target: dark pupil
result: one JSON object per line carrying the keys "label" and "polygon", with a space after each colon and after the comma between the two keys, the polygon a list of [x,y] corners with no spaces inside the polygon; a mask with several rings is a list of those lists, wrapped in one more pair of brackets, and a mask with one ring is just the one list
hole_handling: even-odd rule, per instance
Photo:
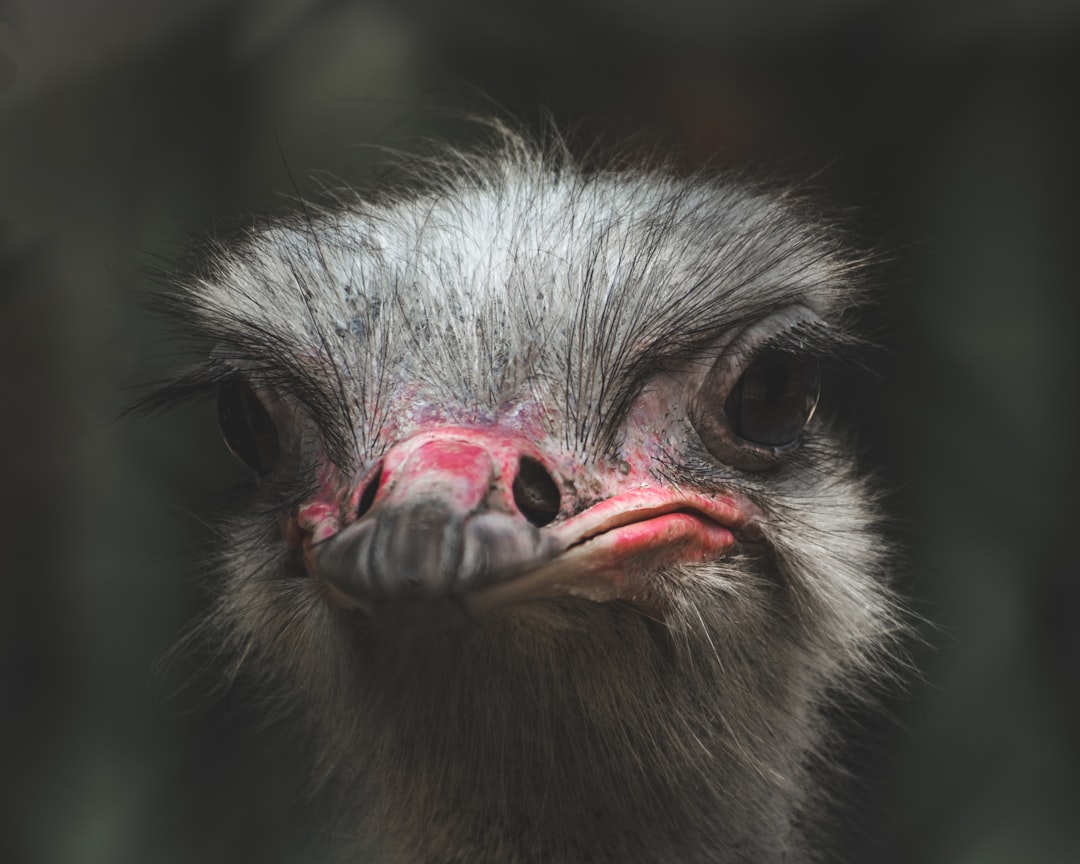
{"label": "dark pupil", "polygon": [[258,473],[266,473],[273,469],[277,461],[279,449],[277,432],[273,421],[259,399],[246,382],[237,375],[223,382],[218,397],[218,420],[224,439],[231,452],[240,460]]}
{"label": "dark pupil", "polygon": [[725,412],[735,434],[746,441],[767,446],[783,446],[794,442],[810,419],[817,401],[819,386],[818,366],[815,361],[779,351],[768,351],[754,360],[740,378],[725,402]]}

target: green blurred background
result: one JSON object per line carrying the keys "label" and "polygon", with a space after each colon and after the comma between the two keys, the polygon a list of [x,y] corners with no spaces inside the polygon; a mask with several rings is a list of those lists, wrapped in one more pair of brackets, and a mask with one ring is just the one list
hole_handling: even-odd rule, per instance
{"label": "green blurred background", "polygon": [[288,205],[293,176],[305,195],[327,178],[364,184],[378,177],[379,148],[406,145],[418,136],[469,137],[455,110],[507,111],[538,128],[546,109],[584,151],[626,141],[672,151],[687,167],[708,161],[806,178],[854,223],[859,238],[888,252],[865,323],[883,348],[868,359],[873,374],[849,387],[867,464],[882,476],[909,560],[900,581],[918,611],[936,624],[912,652],[923,673],[861,724],[848,760],[857,776],[838,830],[838,856],[849,862],[973,864],[1080,862],[1080,575],[1075,560],[1078,400],[1076,253],[1080,90],[1080,3],[1045,0],[976,2],[616,0],[332,2],[328,0],[2,0],[0,7],[0,521],[3,533],[0,621],[0,861],[57,864],[332,860],[316,830],[318,805],[298,795],[303,761],[243,692],[217,693],[199,655],[162,667],[162,658],[204,601],[191,576],[211,536],[203,521],[238,475],[219,443],[210,405],[140,422],[117,420],[122,404],[169,365],[172,350],[142,304],[154,284],[146,272],[180,258],[196,239]]}

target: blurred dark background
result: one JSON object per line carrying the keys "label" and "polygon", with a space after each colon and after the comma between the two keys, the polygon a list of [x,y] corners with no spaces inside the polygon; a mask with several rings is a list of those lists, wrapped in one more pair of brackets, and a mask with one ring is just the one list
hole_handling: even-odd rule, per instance
{"label": "blurred dark background", "polygon": [[328,0],[0,0],[0,508],[3,539],[0,592],[0,860],[7,862],[318,862],[332,858],[316,830],[318,807],[299,796],[300,761],[243,693],[214,694],[196,655],[161,669],[161,660],[203,601],[193,581],[217,498],[238,477],[218,439],[210,405],[140,421],[117,420],[123,404],[168,367],[172,354],[143,303],[154,285],[146,272],[178,260],[193,241],[319,188],[319,173],[361,185],[378,176],[379,150],[432,134],[460,141],[475,132],[454,111],[505,111],[538,128],[547,110],[583,152],[632,141],[673,152],[683,165],[748,166],[808,179],[887,259],[875,274],[878,301],[864,319],[881,348],[851,395],[867,463],[882,476],[910,561],[900,579],[916,610],[936,624],[911,651],[923,674],[886,698],[882,715],[863,720],[848,760],[857,776],[837,834],[844,861],[941,864],[1080,862],[1080,577],[1076,563],[1078,296],[1074,261],[1080,143],[1080,4],[1050,0],[994,0],[990,2],[622,0],[332,2]]}

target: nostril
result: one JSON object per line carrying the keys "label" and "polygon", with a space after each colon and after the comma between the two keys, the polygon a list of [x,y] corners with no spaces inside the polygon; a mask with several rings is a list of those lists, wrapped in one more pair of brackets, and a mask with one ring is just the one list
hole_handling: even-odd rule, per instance
{"label": "nostril", "polygon": [[371,508],[377,493],[382,473],[382,466],[380,465],[365,487],[357,505],[356,518],[358,519],[364,516]]}
{"label": "nostril", "polygon": [[560,510],[560,492],[554,480],[540,462],[528,457],[521,457],[518,472],[513,482],[512,489],[515,504],[528,521],[539,527],[546,525],[554,520]]}

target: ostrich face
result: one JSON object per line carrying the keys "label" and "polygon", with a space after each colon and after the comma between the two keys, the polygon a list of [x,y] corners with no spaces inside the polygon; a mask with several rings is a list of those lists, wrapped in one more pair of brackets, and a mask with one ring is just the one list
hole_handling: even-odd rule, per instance
{"label": "ostrich face", "polygon": [[238,660],[305,707],[322,757],[316,773],[343,778],[362,792],[341,809],[356,835],[400,861],[658,860],[765,861],[791,854],[814,797],[806,773],[823,738],[821,709],[830,693],[854,690],[872,671],[892,618],[872,502],[846,454],[815,415],[818,358],[848,341],[839,318],[851,302],[854,267],[825,225],[805,219],[794,202],[727,183],[649,174],[582,174],[514,143],[493,157],[456,157],[424,191],[401,193],[375,203],[347,200],[304,220],[259,228],[237,247],[218,249],[208,275],[189,284],[175,304],[178,320],[214,346],[209,360],[165,394],[214,385],[226,441],[257,475],[254,505],[232,522],[214,624]]}

